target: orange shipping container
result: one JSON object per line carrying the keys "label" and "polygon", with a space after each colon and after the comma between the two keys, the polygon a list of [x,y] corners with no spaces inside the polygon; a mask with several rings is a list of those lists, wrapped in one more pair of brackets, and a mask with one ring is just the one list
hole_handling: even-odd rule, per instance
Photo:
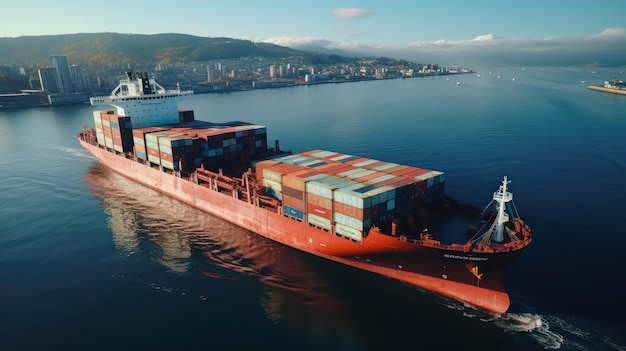
{"label": "orange shipping container", "polygon": [[420,175],[430,172],[432,171],[425,169],[419,169],[418,167],[418,169],[408,173],[403,174],[400,176],[407,178],[413,178]]}
{"label": "orange shipping container", "polygon": [[370,207],[365,210],[355,207],[339,202],[333,202],[333,209],[335,213],[339,213],[356,219],[363,220],[368,218],[365,214],[371,212]]}
{"label": "orange shipping container", "polygon": [[305,212],[306,208],[305,207],[305,203],[303,200],[299,199],[286,195],[283,193],[282,202],[283,200],[283,206],[288,206],[301,211]]}
{"label": "orange shipping container", "polygon": [[306,194],[306,199],[307,205],[311,204],[317,206],[328,209],[332,209],[333,203],[332,199],[326,198],[315,194],[309,193]]}
{"label": "orange shipping container", "polygon": [[384,170],[386,173],[393,174],[397,175],[396,172],[399,172],[405,169],[409,168],[409,166],[403,165],[398,165]]}

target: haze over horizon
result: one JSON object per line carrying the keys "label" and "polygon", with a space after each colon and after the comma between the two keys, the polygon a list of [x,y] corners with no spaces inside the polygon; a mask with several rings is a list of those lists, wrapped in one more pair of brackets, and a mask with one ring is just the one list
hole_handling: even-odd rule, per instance
{"label": "haze over horizon", "polygon": [[[372,55],[387,56],[423,62],[436,62],[444,64],[610,65],[617,66],[626,65],[626,29],[623,16],[626,11],[626,0],[597,0],[593,4],[558,0],[549,2],[534,0],[512,4],[488,0],[468,2],[460,0],[445,0],[435,4],[392,0],[384,3],[370,0],[356,2],[336,1],[322,1],[304,4],[273,0],[261,2],[247,1],[222,2],[185,0],[155,4],[144,0],[125,2],[113,0],[95,9],[93,4],[75,0],[68,0],[51,5],[47,2],[36,0],[6,4],[0,37],[8,37],[107,32],[138,34],[178,33],[206,37],[224,37],[271,43],[292,48],[331,52],[343,55]],[[45,11],[32,10],[44,7]]]}

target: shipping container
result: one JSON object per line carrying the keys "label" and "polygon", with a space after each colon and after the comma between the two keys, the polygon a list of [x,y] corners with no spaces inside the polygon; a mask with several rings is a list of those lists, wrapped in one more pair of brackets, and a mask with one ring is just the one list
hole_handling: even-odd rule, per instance
{"label": "shipping container", "polygon": [[287,206],[283,206],[283,214],[286,216],[292,217],[300,221],[304,220],[304,212],[298,209]]}
{"label": "shipping container", "polygon": [[[333,220],[333,213],[332,208],[327,208],[310,203],[312,202],[307,202],[306,207],[306,209],[307,213],[311,213],[331,221]],[[330,207],[332,207],[332,200],[331,200],[326,199],[330,202]]]}
{"label": "shipping container", "polygon": [[335,223],[335,229],[336,233],[342,236],[347,237],[354,240],[359,242],[362,241],[363,237],[363,231],[359,230],[356,229],[340,223]]}
{"label": "shipping container", "polygon": [[312,193],[308,192],[306,194],[306,205],[312,205],[324,208],[330,210],[332,210],[333,206],[333,200],[329,198]]}
{"label": "shipping container", "polygon": [[313,180],[325,177],[327,175],[317,170],[304,169],[299,171],[287,174],[282,177],[282,184],[293,189],[305,192],[305,185],[307,181]]}
{"label": "shipping container", "polygon": [[339,156],[339,154],[335,152],[321,150],[317,152],[310,155],[315,158],[331,158],[334,156]]}
{"label": "shipping container", "polygon": [[386,173],[390,173],[389,170],[400,165],[396,163],[386,162],[382,164],[377,166],[372,167],[373,170],[382,171]]}
{"label": "shipping container", "polygon": [[283,204],[283,206],[288,206],[301,211],[304,212],[306,211],[306,204],[304,200],[296,198],[289,196],[284,193],[283,194],[282,198]]}
{"label": "shipping container", "polygon": [[[370,160],[367,158],[357,157],[350,160],[344,160],[343,162],[350,165],[354,165],[358,163],[364,162]],[[358,167],[357,165],[356,167]]]}
{"label": "shipping container", "polygon": [[308,224],[312,226],[319,227],[328,231],[330,230],[331,226],[331,221],[327,219],[312,213],[307,213],[307,220]]}
{"label": "shipping container", "polygon": [[365,166],[367,166],[381,162],[381,161],[373,159],[366,159],[366,160],[359,162],[353,164],[354,166],[364,168],[368,168]]}

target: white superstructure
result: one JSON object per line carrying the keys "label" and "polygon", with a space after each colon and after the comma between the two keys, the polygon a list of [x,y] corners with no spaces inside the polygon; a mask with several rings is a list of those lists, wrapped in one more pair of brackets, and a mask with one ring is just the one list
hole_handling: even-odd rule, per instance
{"label": "white superstructure", "polygon": [[140,73],[134,75],[130,72],[126,72],[127,79],[121,80],[117,87],[113,90],[110,96],[102,96],[89,98],[91,105],[103,105],[114,106],[118,115],[131,117],[133,128],[141,128],[171,123],[177,123],[180,121],[178,109],[178,101],[187,96],[193,95],[193,91],[189,90],[183,91],[179,89],[173,90],[167,90],[155,82],[154,77],[149,77],[147,73],[142,74]]}

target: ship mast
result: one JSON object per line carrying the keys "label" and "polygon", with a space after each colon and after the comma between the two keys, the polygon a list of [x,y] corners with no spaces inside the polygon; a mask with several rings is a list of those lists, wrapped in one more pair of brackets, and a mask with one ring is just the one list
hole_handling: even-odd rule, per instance
{"label": "ship mast", "polygon": [[[490,219],[485,221],[483,226],[470,241],[472,243],[477,245],[488,244],[493,241],[494,242],[500,243],[504,242],[505,226],[504,224],[510,220],[510,216],[507,210],[507,203],[512,201],[514,195],[508,191],[507,187],[510,182],[506,176],[504,176],[502,183],[497,191],[493,193],[493,197],[492,200],[483,211],[482,216],[489,215]],[[512,211],[511,214],[515,219],[518,216],[514,206],[508,210]],[[496,211],[490,212],[495,207]]]}
{"label": "ship mast", "polygon": [[502,184],[499,188],[493,195],[493,200],[497,202],[498,215],[494,223],[492,231],[494,233],[493,240],[496,242],[504,242],[504,223],[509,220],[509,216],[505,211],[506,203],[512,201],[513,194],[507,191],[507,186],[509,182],[506,175],[504,177]]}

